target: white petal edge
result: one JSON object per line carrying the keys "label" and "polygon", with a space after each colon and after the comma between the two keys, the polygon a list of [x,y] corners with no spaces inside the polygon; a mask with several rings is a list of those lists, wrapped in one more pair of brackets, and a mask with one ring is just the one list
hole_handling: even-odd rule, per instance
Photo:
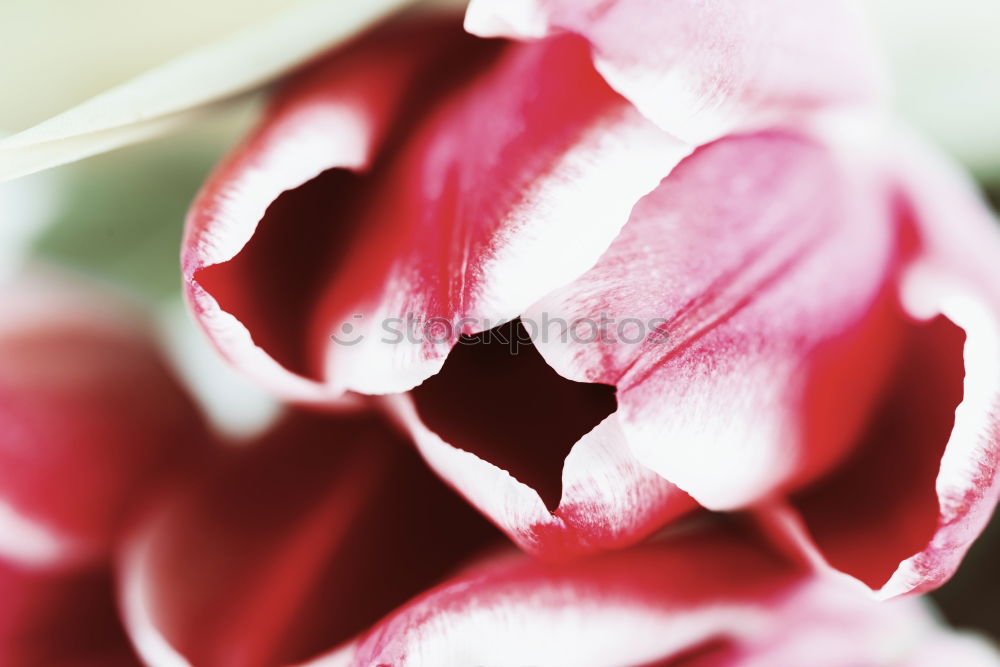
{"label": "white petal edge", "polygon": [[202,334],[180,300],[172,300],[159,307],[156,312],[157,331],[174,369],[217,430],[224,435],[241,443],[260,435],[275,423],[283,413],[283,407],[272,394],[248,380],[222,361]]}
{"label": "white petal edge", "polygon": [[[682,493],[632,457],[617,417],[614,412],[577,441],[565,459],[561,475],[562,491],[559,505],[555,512],[550,512],[536,490],[519,481],[507,471],[455,445],[449,444],[424,425],[410,395],[400,394],[377,398],[387,415],[412,439],[420,454],[436,473],[526,551],[543,557],[619,547],[638,541],[657,528],[656,517],[670,502],[670,496]],[[600,508],[592,523],[581,519],[588,507]]]}
{"label": "white petal edge", "polygon": [[502,530],[530,550],[532,545],[520,538],[522,527],[550,523],[553,519],[536,491],[517,480],[507,472],[471,453],[450,445],[425,426],[418,415],[411,397],[405,393],[378,398],[388,415],[410,436],[421,455],[437,473]]}
{"label": "white petal edge", "polygon": [[[349,102],[305,110],[286,122],[295,129],[270,140],[270,144],[261,148],[252,168],[243,169],[220,196],[219,212],[210,232],[200,233],[195,244],[185,248],[185,257],[197,257],[198,268],[225,262],[235,257],[254,234],[268,207],[281,193],[299,187],[329,168],[360,169],[369,162],[373,148],[371,120]],[[209,335],[218,352],[234,366],[241,369],[253,380],[291,401],[326,403],[354,403],[342,391],[289,372],[253,341],[250,331],[235,317],[222,309],[215,298],[198,284],[192,282],[186,295],[202,327]],[[184,266],[185,277],[190,280],[191,268]]]}
{"label": "white petal edge", "polygon": [[[932,609],[919,599],[880,603],[859,597],[849,589],[816,579],[802,581],[753,599],[731,599],[716,595],[703,600],[642,599],[601,589],[598,581],[519,581],[501,590],[492,586],[487,573],[484,578],[448,583],[376,626],[376,633],[305,664],[311,667],[337,667],[363,664],[373,650],[382,659],[395,658],[394,665],[435,667],[469,665],[565,665],[603,667],[653,663],[717,639],[734,642],[740,664],[749,667],[787,667],[808,664],[818,667],[837,667],[848,664],[895,665],[932,664],[924,659],[929,648],[943,656],[956,649],[974,665],[997,665],[1000,657],[986,641],[971,634],[953,633],[937,623]],[[854,640],[843,642],[848,633]]]}
{"label": "white petal edge", "polygon": [[997,314],[976,298],[969,286],[948,280],[930,267],[916,266],[906,275],[903,285],[903,303],[912,314],[922,316],[942,314],[965,331],[963,397],[955,412],[955,422],[943,455],[936,483],[936,491],[940,505],[938,522],[939,530],[921,553],[904,560],[878,593],[880,599],[904,594],[918,587],[927,577],[928,563],[934,563],[934,552],[954,553],[959,541],[963,553],[985,526],[1000,496],[1000,478],[994,474],[978,503],[970,508],[967,492],[979,488],[988,471],[978,466],[996,467],[996,460],[989,460],[990,448],[995,458],[997,445],[989,439],[997,434],[995,417],[1000,397],[1000,324]]}
{"label": "white petal edge", "polygon": [[79,545],[23,514],[0,497],[0,558],[25,567],[47,567],[85,561],[92,554],[85,554]]}
{"label": "white petal edge", "polygon": [[[655,127],[628,105],[617,116],[588,131],[545,177],[524,193],[522,204],[509,212],[505,223],[510,230],[496,239],[497,251],[482,270],[489,277],[482,292],[476,296],[470,312],[482,315],[480,322],[491,322],[481,330],[515,318],[550,291],[571,282],[594,265],[624,227],[636,202],[651,192],[696,148]],[[407,343],[394,345],[393,354],[386,354],[377,326],[411,310],[389,298],[366,318],[358,344],[346,350],[333,342],[327,349],[324,365],[326,378],[352,375],[352,382],[335,385],[337,393],[347,390],[374,395],[407,391],[439,372],[452,344],[440,344],[434,355],[425,355],[423,350]],[[386,294],[407,295],[406,284],[393,284]],[[567,240],[571,240],[572,251],[566,251]],[[535,269],[545,265],[544,275]],[[540,215],[546,224],[537,224]]]}
{"label": "white petal edge", "polygon": [[956,409],[954,425],[945,447],[935,485],[939,506],[936,532],[921,551],[902,560],[887,581],[875,591],[831,565],[813,540],[800,514],[786,503],[775,503],[755,509],[755,513],[779,543],[786,547],[790,555],[801,559],[822,575],[851,582],[879,600],[886,600],[925,590],[928,585],[936,586],[946,579],[987,523],[1000,496],[1000,478],[994,474],[982,493],[982,498],[970,505],[968,494],[979,489],[994,463],[979,467],[984,458],[989,460],[990,435],[998,428],[991,422],[1000,402],[1000,350],[995,346],[1000,337],[1000,321],[983,303],[972,296],[974,288],[939,272],[934,267],[918,264],[905,273],[901,289],[903,305],[910,315],[920,320],[929,320],[941,314],[965,332],[963,399]]}
{"label": "white petal edge", "polygon": [[150,541],[146,539],[126,552],[130,554],[123,566],[124,575],[120,580],[128,583],[121,586],[120,605],[130,638],[136,651],[145,663],[151,667],[193,667],[190,663],[173,647],[157,628],[148,611],[150,606],[146,579],[140,575],[142,564],[150,547]]}

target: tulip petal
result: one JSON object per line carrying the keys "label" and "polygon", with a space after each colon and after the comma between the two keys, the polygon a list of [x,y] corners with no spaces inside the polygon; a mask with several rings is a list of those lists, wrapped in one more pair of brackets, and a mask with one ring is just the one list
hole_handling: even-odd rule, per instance
{"label": "tulip petal", "polygon": [[563,664],[603,666],[645,664],[696,649],[722,650],[730,636],[761,631],[763,606],[775,600],[795,580],[795,571],[784,569],[782,562],[738,539],[688,540],[675,544],[639,548],[558,566],[549,566],[516,556],[468,571],[414,601],[378,625],[361,641],[352,664],[432,665],[546,665]]}
{"label": "tulip petal", "polygon": [[916,250],[901,276],[902,308],[909,321],[904,354],[882,405],[876,409],[870,435],[843,467],[817,487],[794,499],[784,525],[785,534],[817,563],[855,577],[885,598],[937,588],[953,574],[967,550],[984,528],[1000,496],[1000,426],[1000,277],[994,260],[1000,253],[1000,234],[987,207],[952,165],[908,139],[892,165],[898,189],[900,219],[915,229]]}
{"label": "tulip petal", "polygon": [[[529,665],[619,666],[646,665],[743,665],[781,667],[806,664],[833,667],[849,664],[914,664],[926,644],[949,636],[915,600],[880,605],[844,588],[806,577],[749,538],[735,533],[698,531],[653,544],[560,565],[545,564],[520,556],[493,559],[476,565],[404,606],[350,646],[328,657],[308,663],[310,667],[378,665],[443,667]],[[980,661],[969,664],[997,664],[997,655],[983,643],[972,640],[952,644]],[[842,641],[847,632],[853,641]]]}
{"label": "tulip petal", "polygon": [[947,160],[915,143],[901,149],[899,178],[906,215],[911,216],[923,245],[923,252],[903,280],[903,301],[911,314],[924,320],[941,314],[963,330],[966,337],[964,350],[965,372],[962,402],[956,407],[953,427],[945,445],[935,486],[939,503],[938,528],[929,544],[919,553],[904,561],[883,590],[884,595],[926,590],[941,584],[954,572],[969,546],[985,527],[1000,497],[1000,275],[995,258],[1000,256],[1000,238],[995,217],[967,179]]}
{"label": "tulip petal", "polygon": [[665,130],[691,143],[700,144],[734,133],[788,125],[832,106],[869,103],[879,98],[883,76],[862,17],[854,3],[837,0],[816,5],[787,0],[746,3],[699,2],[688,0],[471,0],[466,17],[465,27],[473,34],[528,39],[566,32],[582,35],[592,46],[595,65],[613,88],[632,101],[641,112]]}
{"label": "tulip petal", "polygon": [[536,347],[555,370],[568,379],[616,385],[621,427],[634,456],[712,510],[742,507],[785,487],[800,485],[841,458],[866,415],[869,401],[884,381],[893,332],[880,296],[892,256],[888,212],[861,177],[842,170],[829,152],[807,140],[779,133],[725,139],[698,150],[636,207],[624,231],[590,272],[529,308],[524,319],[554,324],[535,333]]}
{"label": "tulip petal", "polygon": [[372,0],[362,3],[345,3],[333,0],[300,3],[265,23],[175,59],[36,126],[0,142],[0,181],[79,159],[161,134],[192,120],[198,109],[260,86],[335,44],[346,40],[389,13],[407,4],[407,0]]}
{"label": "tulip petal", "polygon": [[31,667],[43,665],[58,665],[62,667],[139,667],[141,663],[133,652],[117,615],[110,573],[102,570],[53,574],[21,569],[0,561],[0,663],[8,667]]}
{"label": "tulip petal", "polygon": [[[321,385],[286,370],[263,349],[282,357],[286,366],[299,367],[289,359],[301,345],[283,341],[283,331],[306,328],[309,274],[307,259],[325,248],[316,239],[330,237],[335,246],[339,240],[329,224],[296,241],[292,224],[303,216],[324,223],[325,204],[316,198],[335,188],[343,199],[356,185],[349,174],[336,169],[368,169],[409,91],[405,82],[449,52],[455,43],[438,27],[417,34],[400,34],[399,29],[382,30],[328,59],[307,68],[284,84],[258,131],[222,164],[203,189],[189,217],[181,260],[189,300],[201,326],[228,360],[255,379],[294,400],[319,400],[328,394]],[[281,236],[269,236],[265,254],[246,248],[241,263],[229,262],[249,243],[264,220]],[[329,169],[333,184],[317,179],[311,189],[296,190]],[[240,314],[239,320],[220,306],[219,300]]]}
{"label": "tulip petal", "polygon": [[902,353],[864,432],[850,455],[835,471],[790,498],[786,526],[816,563],[860,580],[870,588],[888,596],[888,589],[881,591],[902,561],[923,550],[937,531],[939,503],[935,485],[945,447],[954,426],[956,406],[963,400],[963,331],[943,317],[924,324],[910,323],[901,345]]}
{"label": "tulip petal", "polygon": [[572,382],[558,376],[531,347],[525,331],[517,326],[499,327],[455,347],[441,372],[408,394],[385,401],[431,467],[526,551],[547,559],[562,559],[595,550],[619,548],[638,542],[674,518],[696,506],[690,498],[654,472],[639,464],[629,451],[616,415],[611,387]]}
{"label": "tulip petal", "polygon": [[558,507],[550,511],[537,489],[520,481],[507,470],[461,447],[476,444],[471,442],[448,443],[423,423],[409,396],[388,397],[391,412],[408,431],[428,465],[528,553],[550,560],[562,560],[593,551],[621,548],[639,542],[669,521],[697,506],[688,496],[636,461],[625,443],[617,417],[612,414],[577,441],[563,461]]}
{"label": "tulip petal", "polygon": [[122,304],[64,277],[27,277],[0,290],[4,318],[0,324],[0,522],[0,555],[35,567],[78,564],[105,555],[111,544],[157,486],[204,455],[211,440],[204,420],[167,367],[138,316]]}
{"label": "tulip petal", "polygon": [[409,446],[372,415],[329,416],[294,413],[262,440],[230,453],[188,486],[181,487],[153,514],[127,547],[120,579],[126,624],[141,656],[152,666],[185,664],[251,667],[301,661],[348,639],[400,603],[433,583],[474,551],[502,537],[431,475]]}
{"label": "tulip petal", "polygon": [[[328,344],[324,369],[331,380],[339,374],[345,387],[368,394],[407,390],[438,371],[460,334],[473,334],[512,319],[545,293],[585,272],[613,240],[637,200],[652,189],[690,149],[656,128],[604,84],[590,66],[583,43],[569,35],[535,44],[508,46],[495,65],[440,106],[394,163],[389,197],[383,196],[370,214],[375,221],[393,221],[395,228],[383,228],[342,272],[345,277],[361,275],[373,265],[387,267],[386,273],[366,296],[333,284],[318,317],[315,339],[329,342],[329,335],[361,317],[357,332],[368,334],[355,345]],[[414,316],[423,327],[399,340],[384,335],[387,322],[405,322]],[[434,325],[446,325],[439,338]]]}
{"label": "tulip petal", "polygon": [[[424,57],[430,46],[452,45],[431,73],[436,86],[430,92],[417,71],[416,97],[407,109],[393,107],[404,95],[400,79],[369,61],[384,55],[384,43],[361,49],[351,75],[364,66],[376,71],[344,86],[345,58],[336,57],[297,90],[291,90],[275,114],[208,186],[193,209],[185,267],[194,306],[216,344],[241,367],[267,368],[267,380],[286,395],[302,400],[328,400],[347,389],[365,393],[402,392],[435,373],[461,334],[478,332],[510,319],[550,289],[583,273],[612,241],[636,201],[655,186],[689,149],[641,117],[595,73],[581,41],[569,36],[529,45],[505,45],[470,38],[453,26],[454,35],[414,36],[405,63]],[[322,94],[335,108],[378,94],[378,104],[364,104],[349,127],[339,115],[326,123],[310,96]],[[368,126],[381,124],[395,111],[400,116],[388,143],[378,144]],[[365,160],[345,157],[345,142],[361,138]],[[385,329],[415,320],[420,327],[416,337]],[[321,169],[341,166],[364,171],[359,177],[335,168],[304,184]],[[445,328],[440,337],[421,327],[436,322]],[[370,165],[368,149],[381,148]]]}

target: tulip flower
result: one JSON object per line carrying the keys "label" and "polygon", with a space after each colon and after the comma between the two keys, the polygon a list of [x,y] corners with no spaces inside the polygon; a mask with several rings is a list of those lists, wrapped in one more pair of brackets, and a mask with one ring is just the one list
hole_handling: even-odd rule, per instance
{"label": "tulip flower", "polygon": [[[850,4],[828,3],[821,9],[780,2],[732,11],[682,3],[619,2],[609,7],[557,2],[494,3],[476,0],[465,17],[467,33],[445,19],[401,20],[385,25],[285,80],[259,127],[220,165],[191,209],[182,260],[189,300],[204,330],[232,364],[288,400],[323,405],[374,395],[408,432],[429,465],[528,552],[556,559],[633,544],[696,508],[754,511],[806,559],[848,573],[885,597],[936,587],[952,573],[996,503],[996,354],[998,237],[988,211],[949,166],[885,120],[878,66]],[[532,340],[534,351],[503,359],[470,342],[484,331]],[[636,339],[624,323],[645,328]]]}
{"label": "tulip flower", "polygon": [[[891,117],[882,65],[858,7],[847,0],[809,4],[788,0],[729,5],[681,0],[471,0],[464,13],[382,0],[348,6],[321,1],[292,8],[275,22],[166,65],[0,144],[0,180],[161,133],[228,99],[277,79],[258,124],[219,164],[190,207],[181,252],[181,277],[190,312],[223,359],[287,405],[285,417],[259,437],[223,448],[132,316],[76,290],[22,286],[0,299],[0,577],[0,656],[13,664],[63,660],[183,667],[450,665],[865,665],[997,664],[990,646],[940,627],[918,599],[894,599],[935,589],[950,577],[991,516],[1000,495],[1000,229],[964,174]],[[36,638],[78,624],[94,629],[91,645],[69,631],[66,642],[43,649]]]}

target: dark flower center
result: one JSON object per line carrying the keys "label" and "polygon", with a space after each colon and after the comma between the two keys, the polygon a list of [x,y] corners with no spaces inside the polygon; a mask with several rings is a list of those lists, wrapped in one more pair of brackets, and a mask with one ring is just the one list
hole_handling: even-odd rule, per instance
{"label": "dark flower center", "polygon": [[413,391],[418,410],[426,425],[451,445],[473,453],[507,471],[519,481],[535,489],[550,510],[557,508],[561,493],[561,473],[565,457],[578,440],[616,410],[615,389],[610,385],[575,382],[561,377],[548,365],[533,345],[519,320],[514,321],[474,336],[464,336],[451,352],[442,370]]}

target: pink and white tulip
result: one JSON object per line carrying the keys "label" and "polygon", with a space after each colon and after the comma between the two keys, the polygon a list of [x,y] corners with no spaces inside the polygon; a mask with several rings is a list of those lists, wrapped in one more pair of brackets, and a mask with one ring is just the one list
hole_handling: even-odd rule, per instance
{"label": "pink and white tulip", "polygon": [[[947,578],[982,527],[996,502],[996,330],[999,239],[988,211],[949,166],[886,123],[880,69],[853,4],[836,2],[819,8],[778,0],[740,9],[685,2],[477,2],[464,18],[469,35],[445,19],[399,19],[328,55],[284,82],[259,127],[214,173],[191,210],[182,256],[188,296],[202,327],[231,363],[290,401],[330,406],[371,394],[409,434],[429,465],[528,552],[554,560],[634,544],[693,509],[751,510],[763,516],[779,541],[890,596],[936,586]],[[591,322],[605,318],[660,323],[640,343],[613,337],[581,341],[537,331],[547,319]],[[492,367],[488,352],[462,347],[474,334],[521,317],[537,349]],[[413,321],[438,325],[441,334],[384,342],[380,326]]]}
{"label": "pink and white tulip", "polygon": [[769,0],[731,5],[687,0],[472,0],[463,19],[443,10],[408,12],[361,30],[404,0],[383,0],[343,11],[343,26],[309,25],[330,3],[289,15],[275,35],[255,33],[219,52],[279,56],[262,68],[213,69],[188,90],[181,82],[203,58],[177,63],[0,145],[14,159],[0,174],[20,173],[179,121],[194,109],[277,75],[314,53],[329,31],[356,36],[280,79],[258,126],[219,164],[190,208],[180,267],[192,314],[223,358],[288,405],[284,416],[261,436],[225,447],[167,367],[140,317],[96,290],[52,282],[17,283],[0,301],[0,663],[176,667],[557,665],[794,666],[1000,664],[993,647],[942,627],[919,599],[892,599],[931,590],[948,580],[988,521],[1000,493],[1000,234],[989,211],[957,168],[888,121],[881,67],[854,3]]}

